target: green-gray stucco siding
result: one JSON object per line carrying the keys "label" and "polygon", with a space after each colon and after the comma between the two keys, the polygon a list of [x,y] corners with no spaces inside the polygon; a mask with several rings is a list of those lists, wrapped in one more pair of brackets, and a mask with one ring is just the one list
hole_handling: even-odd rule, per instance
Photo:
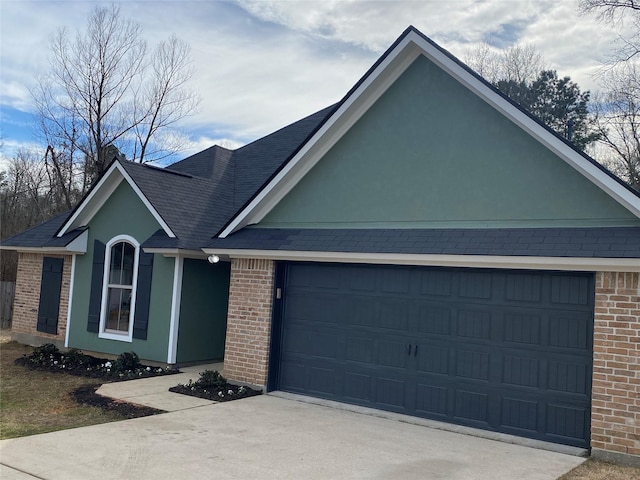
{"label": "green-gray stucco siding", "polygon": [[421,55],[401,76],[260,223],[258,227],[307,228],[447,228],[587,226],[613,226],[640,225],[640,220],[580,174],[569,165],[428,60]]}
{"label": "green-gray stucco siding", "polygon": [[174,270],[174,259],[155,254],[154,259],[147,340],[133,339],[132,343],[99,338],[98,334],[88,332],[87,328],[94,241],[98,239],[105,244],[115,236],[125,234],[134,237],[140,244],[161,227],[128,184],[124,180],[88,224],[88,246],[86,254],[77,256],[73,289],[71,324],[69,334],[69,346],[85,350],[117,355],[127,351],[135,351],[142,359],[162,362],[166,362],[167,358]]}
{"label": "green-gray stucco siding", "polygon": [[179,321],[179,328],[177,352],[177,363],[187,362],[222,359],[224,355],[230,271],[230,263],[222,262],[213,265],[205,260],[185,259],[183,267],[183,277]]}

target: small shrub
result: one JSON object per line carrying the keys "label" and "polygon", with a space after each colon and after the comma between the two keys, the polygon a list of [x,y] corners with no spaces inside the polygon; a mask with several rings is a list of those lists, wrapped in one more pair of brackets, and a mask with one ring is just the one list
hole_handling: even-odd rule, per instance
{"label": "small shrub", "polygon": [[123,372],[134,371],[140,368],[141,364],[138,355],[134,352],[123,352],[113,363],[113,368],[114,372]]}
{"label": "small shrub", "polygon": [[48,357],[51,355],[58,356],[60,353],[59,349],[54,344],[48,343],[34,348],[32,355],[35,356],[44,356]]}
{"label": "small shrub", "polygon": [[53,344],[47,343],[49,344],[44,344],[35,348],[32,353],[28,358],[29,362],[35,365],[41,365],[48,364],[59,361],[61,355],[59,349]]}
{"label": "small shrub", "polygon": [[206,370],[200,373],[200,377],[195,383],[198,387],[205,388],[216,388],[225,386],[227,383],[227,381],[218,371]]}
{"label": "small shrub", "polygon": [[69,368],[76,368],[85,367],[91,365],[93,359],[78,349],[72,348],[67,353],[63,355],[62,359],[64,364]]}

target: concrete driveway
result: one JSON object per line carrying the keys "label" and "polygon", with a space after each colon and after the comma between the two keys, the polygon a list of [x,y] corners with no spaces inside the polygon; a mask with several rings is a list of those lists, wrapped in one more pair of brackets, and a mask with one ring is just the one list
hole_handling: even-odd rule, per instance
{"label": "concrete driveway", "polygon": [[156,416],[8,440],[0,441],[1,480],[20,479],[171,479],[409,479],[509,479],[530,480],[555,479],[583,462],[583,458],[459,434],[362,414],[265,395],[232,402],[197,407]]}

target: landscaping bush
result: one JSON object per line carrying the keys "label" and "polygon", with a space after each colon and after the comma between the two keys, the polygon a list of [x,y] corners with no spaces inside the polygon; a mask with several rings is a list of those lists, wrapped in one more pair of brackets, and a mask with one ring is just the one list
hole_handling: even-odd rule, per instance
{"label": "landscaping bush", "polygon": [[16,359],[16,363],[30,368],[53,371],[65,372],[75,375],[96,378],[104,378],[110,380],[122,380],[178,373],[177,369],[146,366],[141,364],[138,355],[133,352],[124,352],[116,360],[112,361],[87,355],[77,349],[71,349],[63,354],[54,344],[45,344],[40,347],[36,347],[32,353]]}
{"label": "landscaping bush", "polygon": [[195,383],[198,387],[205,388],[213,388],[224,387],[227,381],[218,371],[206,370],[202,372],[201,371],[199,379]]}
{"label": "landscaping bush", "polygon": [[262,392],[245,386],[240,386],[231,384],[217,371],[206,370],[201,372],[198,380],[194,381],[190,379],[187,384],[179,384],[175,387],[171,387],[169,391],[197,397],[219,402],[239,399],[262,394]]}
{"label": "landscaping bush", "polygon": [[121,373],[125,372],[139,369],[141,366],[138,355],[134,352],[124,352],[117,358],[113,365],[113,371],[117,373]]}

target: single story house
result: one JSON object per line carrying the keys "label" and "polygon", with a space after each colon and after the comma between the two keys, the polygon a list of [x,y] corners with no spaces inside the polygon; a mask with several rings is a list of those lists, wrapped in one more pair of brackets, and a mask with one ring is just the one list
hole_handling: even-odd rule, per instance
{"label": "single story house", "polygon": [[340,102],[234,151],[214,146],[164,169],[115,160],[75,210],[5,241],[1,247],[20,251],[13,338],[25,341],[55,340],[69,347],[115,354],[133,349],[144,359],[176,364],[224,357],[226,377],[239,382],[587,449],[594,455],[640,464],[640,194],[520,108],[449,53],[410,26]]}

